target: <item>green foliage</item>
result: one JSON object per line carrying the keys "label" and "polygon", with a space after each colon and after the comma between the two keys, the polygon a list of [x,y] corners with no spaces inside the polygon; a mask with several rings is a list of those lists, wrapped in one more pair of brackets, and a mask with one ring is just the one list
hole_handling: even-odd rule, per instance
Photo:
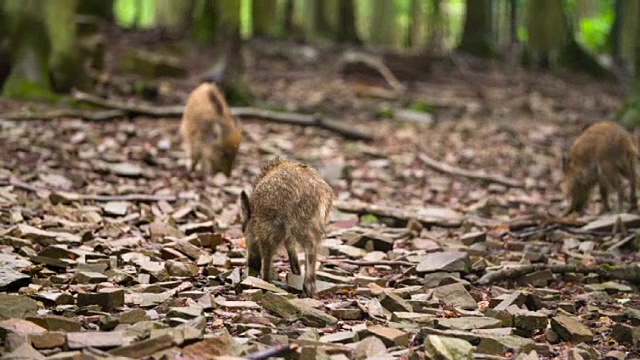
{"label": "green foliage", "polygon": [[608,42],[608,36],[614,21],[615,16],[613,10],[609,9],[600,16],[596,17],[582,19],[579,24],[580,30],[577,37],[579,41],[591,49],[599,53],[607,52]]}
{"label": "green foliage", "polygon": [[366,214],[360,217],[361,222],[366,223],[373,223],[378,222],[379,219],[374,215],[372,214]]}
{"label": "green foliage", "polygon": [[155,4],[155,0],[116,0],[114,5],[115,9],[115,15],[117,24],[125,28],[132,28],[136,27],[143,28],[148,28],[154,25]]}
{"label": "green foliage", "polygon": [[433,105],[427,103],[421,102],[414,102],[410,104],[410,108],[415,111],[426,113],[434,113],[435,109],[434,109]]}
{"label": "green foliage", "polygon": [[606,263],[604,263],[599,266],[602,270],[611,271],[615,268],[610,264]]}
{"label": "green foliage", "polygon": [[376,113],[376,117],[380,119],[391,118],[395,117],[394,116],[394,109],[386,107],[382,107],[384,108],[380,108]]}

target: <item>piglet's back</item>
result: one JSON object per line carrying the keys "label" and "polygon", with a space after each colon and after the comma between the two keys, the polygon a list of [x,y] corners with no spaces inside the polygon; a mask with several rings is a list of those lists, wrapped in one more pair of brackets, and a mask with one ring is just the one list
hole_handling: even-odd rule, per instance
{"label": "piglet's back", "polygon": [[299,163],[286,160],[276,160],[263,168],[262,172],[256,180],[252,197],[253,217],[277,222],[285,221],[292,225],[297,225],[317,217],[321,221],[325,222],[333,197],[333,191],[316,170],[309,166]]}

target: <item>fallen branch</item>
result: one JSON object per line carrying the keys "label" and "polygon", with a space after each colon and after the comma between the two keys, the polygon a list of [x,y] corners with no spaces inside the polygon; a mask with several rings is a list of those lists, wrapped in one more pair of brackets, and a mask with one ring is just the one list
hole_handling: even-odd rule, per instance
{"label": "fallen branch", "polygon": [[287,345],[277,345],[258,352],[253,353],[245,357],[245,359],[250,360],[265,360],[272,357],[282,357],[287,354],[294,351],[300,346],[294,343]]}
{"label": "fallen branch", "polygon": [[374,139],[372,135],[367,132],[353,128],[353,126],[346,123],[324,118],[317,116],[286,112],[282,112],[246,107],[233,107],[230,112],[235,116],[268,120],[272,122],[303,126],[313,126],[328,130],[333,132],[338,133],[348,139],[370,141]]}
{"label": "fallen branch", "polygon": [[640,264],[625,266],[592,266],[568,265],[530,264],[532,265],[525,265],[509,267],[499,270],[487,273],[475,282],[476,285],[488,285],[499,281],[517,278],[534,272],[548,269],[553,273],[563,274],[564,273],[595,273],[604,278],[620,280],[625,280],[635,284],[640,284]]}
{"label": "fallen branch", "polygon": [[[273,111],[248,107],[231,107],[231,114],[238,117],[244,117],[268,120],[273,122],[280,123],[304,126],[314,126],[335,132],[349,139],[370,141],[373,140],[373,136],[367,132],[356,129],[344,123],[312,115],[308,115],[295,113]],[[145,105],[133,104],[102,98],[94,95],[78,91],[74,91],[73,95],[75,100],[92,104],[107,108],[114,109],[126,112],[130,116],[173,117],[181,117],[184,110],[184,106],[173,106],[153,107]]]}
{"label": "fallen branch", "polygon": [[408,221],[411,219],[421,222],[424,226],[438,226],[448,228],[459,228],[462,224],[462,219],[450,219],[419,214],[416,211],[406,210],[391,207],[374,205],[361,202],[351,202],[339,201],[335,203],[335,208],[342,212],[351,213],[355,213],[360,215],[365,214],[370,214],[381,217],[393,218],[402,221]]}
{"label": "fallen branch", "polygon": [[32,120],[55,120],[63,118],[77,118],[89,121],[104,121],[127,116],[126,112],[119,110],[91,111],[71,109],[58,109],[54,110],[41,112],[21,112],[7,113],[0,115],[0,119],[21,121]]}
{"label": "fallen branch", "polygon": [[385,266],[408,266],[410,267],[418,265],[411,262],[406,261],[390,260],[368,261],[362,260],[340,259],[341,260],[331,260],[323,261],[324,264],[328,264],[337,265],[343,263],[351,265],[362,266],[376,266],[380,265]]}
{"label": "fallen branch", "polygon": [[455,176],[459,176],[491,183],[496,183],[508,187],[519,188],[523,188],[524,184],[516,180],[499,175],[492,175],[488,174],[483,171],[475,171],[458,168],[445,163],[440,162],[424,154],[419,154],[418,157],[425,165],[437,171]]}

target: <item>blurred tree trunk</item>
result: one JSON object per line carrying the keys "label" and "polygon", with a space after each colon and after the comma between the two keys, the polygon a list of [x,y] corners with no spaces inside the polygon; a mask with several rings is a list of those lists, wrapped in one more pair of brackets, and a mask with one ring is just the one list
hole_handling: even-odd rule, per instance
{"label": "blurred tree trunk", "polygon": [[329,38],[333,36],[334,30],[329,20],[328,14],[329,2],[328,0],[310,0],[309,6],[311,11],[311,15],[313,15],[308,18],[312,19],[312,24],[313,34],[318,35]]}
{"label": "blurred tree trunk", "polygon": [[5,14],[4,3],[0,3],[0,91],[2,88],[4,83],[10,72],[11,62],[10,63],[9,40],[9,32],[10,30],[8,17]]}
{"label": "blurred tree trunk", "polygon": [[[634,78],[630,93],[627,97],[626,101],[618,115],[618,119],[622,125],[629,129],[633,129],[640,125],[640,26],[636,26],[634,50],[635,54],[634,67]],[[640,7],[635,8],[634,18],[637,19],[640,15]]]}
{"label": "blurred tree trunk", "polygon": [[214,44],[216,41],[216,36],[217,28],[220,22],[220,7],[221,5],[219,0],[198,0],[194,5],[194,14],[193,23],[191,27],[191,35],[193,39],[205,43]]}
{"label": "blurred tree trunk", "polygon": [[422,30],[423,25],[422,21],[423,17],[423,9],[421,0],[410,0],[409,7],[409,17],[408,15],[409,22],[407,28],[406,46],[410,48],[416,46],[420,40],[420,34],[422,33],[423,29]]}
{"label": "blurred tree trunk", "polygon": [[111,22],[114,20],[114,0],[81,0],[78,4],[78,14],[89,15],[95,16],[108,21]]}
{"label": "blurred tree trunk", "polygon": [[615,0],[613,5],[614,7],[614,20],[612,25],[608,36],[608,40],[610,45],[610,52],[613,60],[615,64],[620,65],[622,64],[621,47],[622,23],[624,5],[622,0]]}
{"label": "blurred tree trunk", "polygon": [[284,21],[283,28],[287,35],[291,33],[293,30],[294,25],[295,21],[295,11],[294,0],[286,0],[285,5],[284,14]]}
{"label": "blurred tree trunk", "polygon": [[600,77],[611,76],[610,72],[605,69],[575,40],[573,31],[568,21],[562,1],[552,0],[528,0],[528,19],[527,24],[529,36],[529,55],[533,57],[536,64],[541,67],[550,68],[558,66]]}
{"label": "blurred tree trunk", "polygon": [[373,7],[371,24],[370,29],[370,40],[373,44],[382,45],[396,45],[396,10],[394,1],[384,0],[371,0],[371,6]]}
{"label": "blurred tree trunk", "polygon": [[252,7],[253,35],[257,37],[271,37],[276,35],[277,31],[276,29],[277,25],[276,19],[277,1],[275,0],[252,0]]}
{"label": "blurred tree trunk", "polygon": [[549,57],[552,51],[562,48],[567,42],[567,30],[568,26],[565,19],[561,1],[555,0],[527,0],[527,16],[528,44],[534,63],[538,66],[545,68],[550,68]]}
{"label": "blurred tree trunk", "polygon": [[216,38],[216,46],[219,57],[206,78],[217,82],[225,93],[227,99],[231,104],[242,105],[248,105],[251,101],[251,96],[244,80],[244,63],[242,55],[242,41],[240,31],[241,2],[237,0],[217,0],[221,2],[220,22]]}
{"label": "blurred tree trunk", "polygon": [[78,49],[76,25],[76,11],[78,0],[57,0],[45,2],[45,21],[50,47],[50,51],[48,61],[48,68],[53,84],[54,90],[65,92],[69,91],[72,87],[82,85],[83,81],[82,71],[77,71],[80,67],[80,60],[78,54]]}
{"label": "blurred tree trunk", "polygon": [[510,13],[510,26],[509,30],[510,36],[510,43],[513,45],[519,42],[517,33],[518,29],[518,5],[517,7],[518,1],[516,0],[508,0],[510,5],[509,7]]}
{"label": "blurred tree trunk", "polygon": [[635,51],[636,35],[638,26],[637,15],[640,8],[640,0],[624,0],[624,9],[622,19],[622,31],[621,48],[622,56],[629,64],[633,64],[635,61]]}
{"label": "blurred tree trunk", "polygon": [[578,21],[582,19],[597,16],[599,11],[598,0],[576,0],[576,17]]}
{"label": "blurred tree trunk", "polygon": [[[48,58],[48,42],[40,0],[22,0],[18,6],[5,7],[6,15],[10,20],[14,28],[11,33],[13,38],[12,47],[12,64],[11,71],[2,89],[3,96],[18,98],[50,98],[52,94],[52,88],[49,78],[47,62]],[[14,1],[11,5],[17,5]]]}
{"label": "blurred tree trunk", "polygon": [[495,56],[495,51],[492,43],[491,0],[466,0],[466,11],[464,28],[461,42],[458,49],[476,56],[483,57],[491,57]]}
{"label": "blurred tree trunk", "polygon": [[446,15],[442,8],[442,0],[431,0],[430,5],[432,6],[429,10],[427,19],[428,35],[428,47],[434,51],[439,52],[444,49],[445,41],[445,33]]}
{"label": "blurred tree trunk", "polygon": [[358,36],[356,26],[356,10],[354,4],[354,0],[339,0],[338,21],[336,35],[336,41],[344,43],[361,44],[361,40]]}
{"label": "blurred tree trunk", "polygon": [[170,30],[183,30],[190,22],[190,18],[193,12],[194,4],[192,0],[181,0],[177,1],[173,0],[156,0],[154,16],[156,24],[158,27]]}

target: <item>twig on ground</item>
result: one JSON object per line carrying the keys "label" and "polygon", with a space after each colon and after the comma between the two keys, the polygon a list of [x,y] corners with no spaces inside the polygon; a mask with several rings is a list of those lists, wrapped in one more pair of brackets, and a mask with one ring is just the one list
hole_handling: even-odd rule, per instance
{"label": "twig on ground", "polygon": [[453,166],[436,160],[424,154],[419,154],[418,157],[425,165],[437,171],[451,175],[465,177],[470,179],[499,184],[508,187],[519,188],[523,188],[524,184],[516,180],[499,175],[492,175],[482,171],[475,171],[458,168]]}
{"label": "twig on ground", "polygon": [[620,280],[625,280],[635,284],[640,284],[640,264],[625,266],[591,266],[569,265],[530,264],[532,265],[523,265],[504,268],[496,271],[488,272],[475,282],[476,285],[488,285],[499,281],[517,278],[530,273],[543,270],[549,270],[553,273],[595,273],[604,278]]}
{"label": "twig on ground", "polygon": [[271,357],[280,357],[294,351],[300,346],[294,343],[293,344],[283,345],[279,345],[268,348],[262,351],[256,352],[246,356],[246,360],[265,360]]}

